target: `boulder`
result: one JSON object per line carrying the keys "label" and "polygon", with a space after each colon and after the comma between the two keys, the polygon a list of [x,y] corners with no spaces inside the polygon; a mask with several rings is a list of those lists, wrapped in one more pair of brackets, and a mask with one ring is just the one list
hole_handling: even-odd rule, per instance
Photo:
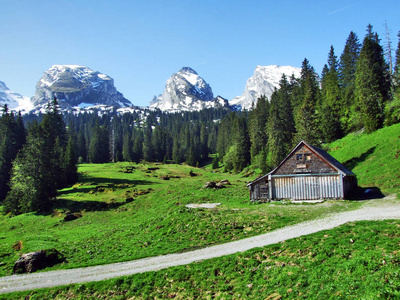
{"label": "boulder", "polygon": [[27,273],[31,273],[44,268],[53,266],[64,261],[64,256],[55,249],[49,249],[45,250],[41,250],[34,252],[24,254],[15,262],[13,270],[13,274]]}
{"label": "boulder", "polygon": [[203,187],[204,188],[216,188],[216,182],[212,181],[210,182],[206,182]]}

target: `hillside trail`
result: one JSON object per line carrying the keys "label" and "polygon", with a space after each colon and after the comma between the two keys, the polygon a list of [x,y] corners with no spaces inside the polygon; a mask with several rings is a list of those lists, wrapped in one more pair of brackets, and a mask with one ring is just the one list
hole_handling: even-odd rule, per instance
{"label": "hillside trail", "polygon": [[236,241],[200,249],[188,252],[158,256],[132,261],[89,267],[64,270],[59,270],[28,274],[0,277],[0,294],[28,290],[78,283],[97,281],[123,276],[150,271],[156,271],[170,267],[198,262],[208,259],[227,255],[245,251],[253,248],[260,247],[281,242],[290,239],[333,228],[348,222],[367,220],[400,219],[400,201],[396,200],[395,195],[390,195],[381,199],[375,199],[366,201],[359,209],[345,212],[332,214],[320,219],[304,222],[272,231],[268,233]]}

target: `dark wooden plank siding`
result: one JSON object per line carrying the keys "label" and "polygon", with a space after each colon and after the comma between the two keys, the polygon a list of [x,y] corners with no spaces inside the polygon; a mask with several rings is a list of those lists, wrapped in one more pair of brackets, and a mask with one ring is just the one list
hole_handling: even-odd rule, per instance
{"label": "dark wooden plank siding", "polygon": [[275,169],[274,175],[304,174],[311,174],[332,173],[337,171],[313,151],[305,145],[302,145],[293,153],[289,156],[285,163],[280,166],[276,171]]}

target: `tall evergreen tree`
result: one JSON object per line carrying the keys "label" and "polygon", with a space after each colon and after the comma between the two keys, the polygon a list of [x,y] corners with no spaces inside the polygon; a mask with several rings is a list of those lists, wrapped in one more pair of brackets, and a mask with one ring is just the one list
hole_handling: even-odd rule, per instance
{"label": "tall evergreen tree", "polygon": [[74,141],[72,136],[70,136],[68,140],[68,141],[62,162],[62,167],[63,171],[65,180],[65,185],[68,186],[74,184],[78,179],[78,175],[76,163],[76,157],[74,148]]}
{"label": "tall evergreen tree", "polygon": [[333,46],[332,45],[328,57],[328,65],[326,65],[322,73],[321,90],[321,95],[319,108],[320,128],[323,139],[327,142],[331,142],[342,137],[342,128],[340,120],[344,112],[345,112],[338,78],[338,63],[335,55]]}
{"label": "tall evergreen tree", "polygon": [[265,130],[268,135],[268,165],[270,168],[275,166],[283,159],[284,159],[291,149],[293,137],[295,133],[295,127],[291,102],[291,86],[283,74],[280,84],[279,90],[275,90],[271,97],[269,117]]}
{"label": "tall evergreen tree", "polygon": [[4,106],[0,120],[0,203],[4,200],[7,194],[10,189],[8,184],[10,179],[10,173],[12,166],[12,161],[16,158],[17,154],[22,147],[25,142],[26,135],[25,133],[25,129],[23,125],[21,116],[20,114],[16,120],[14,114],[9,112],[7,105]]}
{"label": "tall evergreen tree", "polygon": [[243,117],[236,118],[234,125],[233,123],[234,140],[234,144],[236,147],[236,152],[234,153],[233,166],[236,171],[241,171],[250,164],[250,143],[246,118],[242,116]]}
{"label": "tall evergreen tree", "polygon": [[399,40],[396,52],[395,61],[395,65],[393,75],[393,100],[387,103],[385,109],[385,124],[389,126],[400,122],[400,31],[398,35]]}
{"label": "tall evergreen tree", "polygon": [[357,65],[356,78],[356,94],[358,98],[358,104],[366,131],[371,132],[381,128],[383,123],[383,112],[385,103],[389,99],[390,89],[390,83],[388,73],[388,67],[384,59],[384,53],[382,47],[380,46],[378,37],[376,33],[372,32],[372,27],[369,24],[366,37],[364,39]]}
{"label": "tall evergreen tree", "polygon": [[251,160],[253,163],[256,156],[260,154],[262,150],[266,147],[267,141],[267,135],[264,129],[268,120],[269,108],[270,105],[267,98],[264,96],[262,96],[257,99],[256,107],[249,113],[249,134],[251,146],[250,145]]}
{"label": "tall evergreen tree", "polygon": [[295,117],[297,134],[296,135],[296,141],[304,140],[312,144],[319,144],[319,139],[320,135],[317,120],[316,107],[319,97],[320,92],[317,77],[317,75],[307,59],[304,59],[302,65],[300,83],[300,91],[301,103],[298,108]]}
{"label": "tall evergreen tree", "polygon": [[342,127],[345,133],[347,133],[356,128],[357,128],[358,118],[357,116],[358,114],[356,103],[355,86],[355,78],[357,66],[361,45],[356,34],[352,31],[350,33],[345,45],[343,52],[341,55],[339,65],[339,83],[341,88],[342,94],[343,103],[342,116]]}
{"label": "tall evergreen tree", "polygon": [[105,126],[101,126],[97,123],[93,130],[93,134],[90,141],[89,150],[89,158],[90,162],[95,163],[105,163],[110,161],[110,153],[109,149],[110,149],[109,129]]}
{"label": "tall evergreen tree", "polygon": [[133,157],[131,140],[131,136],[130,132],[126,132],[124,135],[123,142],[123,151],[122,149],[123,156],[123,160],[126,161],[132,161]]}

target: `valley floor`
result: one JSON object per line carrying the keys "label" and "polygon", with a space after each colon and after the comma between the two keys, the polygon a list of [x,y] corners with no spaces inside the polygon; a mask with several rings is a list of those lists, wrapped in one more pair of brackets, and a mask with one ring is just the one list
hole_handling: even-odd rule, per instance
{"label": "valley floor", "polygon": [[150,271],[155,271],[174,266],[184,265],[208,259],[245,251],[253,248],[260,247],[277,243],[290,239],[333,228],[348,222],[367,220],[400,219],[400,203],[393,194],[382,199],[378,199],[366,201],[359,209],[330,215],[324,218],[305,222],[283,228],[264,234],[257,236],[236,241],[188,252],[160,256],[127,262],[96,266],[92,267],[53,271],[30,274],[8,276],[0,278],[0,294],[69,284],[96,281]]}

